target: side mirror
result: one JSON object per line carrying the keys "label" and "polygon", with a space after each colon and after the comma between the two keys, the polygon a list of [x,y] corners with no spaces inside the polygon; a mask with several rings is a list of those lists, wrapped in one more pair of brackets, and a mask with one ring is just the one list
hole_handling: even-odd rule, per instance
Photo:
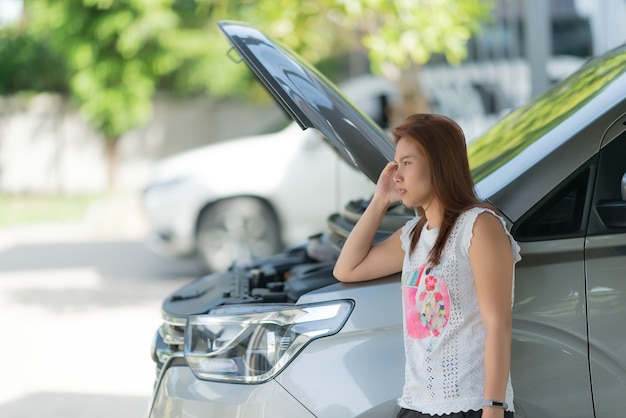
{"label": "side mirror", "polygon": [[626,228],[626,173],[623,174],[621,181],[621,201],[609,201],[599,202],[596,206],[596,210],[602,221],[608,228]]}

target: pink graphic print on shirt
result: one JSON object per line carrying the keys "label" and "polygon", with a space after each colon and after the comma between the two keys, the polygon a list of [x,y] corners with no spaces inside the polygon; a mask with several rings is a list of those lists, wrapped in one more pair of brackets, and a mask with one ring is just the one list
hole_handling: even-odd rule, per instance
{"label": "pink graphic print on shirt", "polygon": [[431,267],[423,265],[416,270],[404,274],[402,280],[402,293],[407,332],[410,338],[422,339],[431,335],[438,336],[447,323],[450,315],[450,301],[448,289],[444,281],[440,276],[436,276]]}

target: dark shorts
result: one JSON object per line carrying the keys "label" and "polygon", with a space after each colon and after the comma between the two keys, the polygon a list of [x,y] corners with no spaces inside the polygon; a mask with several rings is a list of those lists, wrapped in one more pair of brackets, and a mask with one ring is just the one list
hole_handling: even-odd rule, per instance
{"label": "dark shorts", "polygon": [[[460,418],[480,418],[482,415],[482,410],[476,411],[471,410],[466,412],[462,412],[445,415],[438,415],[434,417]],[[411,410],[401,408],[396,418],[432,418],[433,415],[426,414]],[[504,416],[506,418],[514,418],[514,413],[510,411],[505,411]]]}

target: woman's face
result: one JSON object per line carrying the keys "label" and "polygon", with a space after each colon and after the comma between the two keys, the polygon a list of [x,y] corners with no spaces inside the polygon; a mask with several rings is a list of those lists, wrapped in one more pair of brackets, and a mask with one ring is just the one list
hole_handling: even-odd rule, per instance
{"label": "woman's face", "polygon": [[397,142],[395,154],[395,161],[397,165],[397,169],[393,178],[396,183],[403,205],[410,207],[427,207],[432,197],[432,191],[433,191],[430,167],[422,148],[417,141],[407,137],[403,137]]}

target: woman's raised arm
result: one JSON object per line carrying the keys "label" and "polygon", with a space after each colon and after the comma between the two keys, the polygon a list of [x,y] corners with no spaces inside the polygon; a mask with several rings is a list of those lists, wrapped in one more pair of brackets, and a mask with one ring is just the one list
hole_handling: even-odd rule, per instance
{"label": "woman's raised arm", "polygon": [[339,281],[352,282],[370,280],[382,277],[401,271],[404,254],[401,246],[400,229],[380,243],[373,245],[375,235],[390,205],[400,199],[393,178],[397,166],[395,162],[390,162],[382,171],[373,197],[368,206],[348,237],[343,247],[334,269],[334,275]]}

